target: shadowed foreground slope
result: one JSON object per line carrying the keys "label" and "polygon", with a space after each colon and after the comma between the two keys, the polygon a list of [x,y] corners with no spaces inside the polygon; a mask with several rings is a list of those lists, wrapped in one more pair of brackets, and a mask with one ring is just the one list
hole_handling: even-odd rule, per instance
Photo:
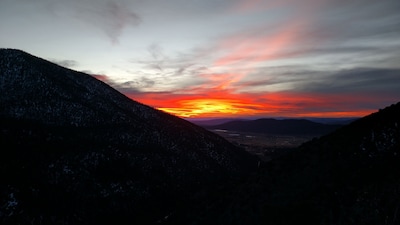
{"label": "shadowed foreground slope", "polygon": [[247,182],[197,206],[182,212],[182,216],[171,219],[171,224],[269,224],[273,225],[304,224],[334,224],[338,225],[383,224],[400,224],[400,102],[345,126],[330,134],[306,143],[290,153],[269,163],[256,176],[252,176]]}

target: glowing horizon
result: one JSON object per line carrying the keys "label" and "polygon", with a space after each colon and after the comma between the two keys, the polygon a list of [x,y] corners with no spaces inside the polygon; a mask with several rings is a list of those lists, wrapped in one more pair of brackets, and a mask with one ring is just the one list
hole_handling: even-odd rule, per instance
{"label": "glowing horizon", "polygon": [[[309,94],[295,93],[269,93],[264,95],[247,93],[237,94],[228,94],[221,92],[217,92],[214,98],[212,93],[206,94],[202,93],[201,97],[181,95],[177,95],[169,93],[151,93],[136,95],[128,95],[129,98],[182,118],[222,118],[245,117],[318,117],[325,118],[356,117],[363,117],[379,110],[379,108],[375,109],[359,109],[354,105],[359,104],[368,104],[369,99],[362,98],[364,96],[328,95],[317,97]],[[345,101],[349,102],[344,105],[341,104]]]}
{"label": "glowing horizon", "polygon": [[[368,115],[377,111],[378,110],[370,110],[351,112],[326,112],[312,113],[286,114],[269,114],[265,112],[261,113],[256,113],[250,114],[246,113],[244,114],[238,113],[242,109],[227,110],[223,111],[210,109],[204,111],[202,107],[197,109],[177,108],[165,108],[161,107],[157,109],[176,116],[186,119],[190,119],[223,118],[235,118],[268,117],[286,117],[301,118],[305,117],[326,118],[351,118],[355,117],[360,118]],[[221,108],[225,108],[228,104],[223,104],[221,105],[217,105],[212,108],[216,109]],[[234,111],[232,112],[228,111]]]}

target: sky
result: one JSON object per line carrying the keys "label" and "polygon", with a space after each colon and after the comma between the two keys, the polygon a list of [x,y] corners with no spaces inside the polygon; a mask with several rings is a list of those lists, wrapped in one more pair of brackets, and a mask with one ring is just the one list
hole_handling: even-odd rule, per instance
{"label": "sky", "polygon": [[361,117],[400,101],[400,0],[191,0],[0,0],[0,48],[11,48],[20,49],[68,68],[87,73],[105,82],[132,99],[178,116],[188,118],[247,117]]}

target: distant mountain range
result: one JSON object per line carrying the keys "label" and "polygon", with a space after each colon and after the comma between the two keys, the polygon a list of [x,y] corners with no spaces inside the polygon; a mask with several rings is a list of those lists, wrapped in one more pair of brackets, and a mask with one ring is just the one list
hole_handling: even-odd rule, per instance
{"label": "distant mountain range", "polygon": [[202,126],[213,126],[220,125],[224,123],[235,121],[249,121],[261,119],[274,119],[278,120],[295,119],[302,119],[307,120],[318,123],[324,124],[328,124],[345,125],[350,123],[354,121],[359,118],[354,117],[350,117],[328,118],[313,117],[301,118],[293,118],[288,117],[270,118],[253,118],[247,117],[245,118],[219,118],[209,119],[201,118],[203,119],[193,118],[188,118],[187,120],[197,125]]}
{"label": "distant mountain range", "polygon": [[1,145],[0,158],[0,224],[121,224],[150,223],[158,221],[174,211],[177,205],[187,201],[199,191],[242,177],[257,167],[257,159],[241,149],[234,146],[219,136],[184,120],[131,100],[104,83],[89,75],[64,68],[19,50],[0,49],[0,141]]}
{"label": "distant mountain range", "polygon": [[[19,50],[0,49],[0,62],[0,224],[64,225],[103,224],[270,224],[278,225],[321,224],[347,225],[400,224],[400,102],[338,128],[330,133],[303,144],[298,148],[267,163],[262,163],[252,156],[217,135],[191,123],[134,101],[89,75],[63,68]],[[288,121],[297,127],[279,128],[277,124],[281,121],[267,119],[259,121],[259,128],[250,121],[250,129],[265,129],[265,124],[275,124],[275,132],[284,132],[313,124],[305,120]],[[315,132],[320,124],[314,125],[309,129]]]}
{"label": "distant mountain range", "polygon": [[238,120],[226,122],[218,125],[209,126],[207,125],[201,125],[208,129],[219,129],[242,132],[261,133],[277,135],[315,135],[315,136],[327,134],[337,129],[343,125],[331,124],[325,124],[314,122],[308,120],[302,119],[275,119],[267,119],[245,120]]}
{"label": "distant mountain range", "polygon": [[188,118],[187,120],[197,125],[202,126],[213,126],[218,125],[229,122],[236,121],[247,121],[252,119],[238,118],[227,118],[209,119],[204,119]]}

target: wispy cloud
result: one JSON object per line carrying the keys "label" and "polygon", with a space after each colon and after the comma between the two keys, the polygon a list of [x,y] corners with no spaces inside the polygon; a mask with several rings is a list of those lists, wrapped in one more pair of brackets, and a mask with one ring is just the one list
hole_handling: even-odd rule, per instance
{"label": "wispy cloud", "polygon": [[310,92],[318,94],[321,93],[346,93],[350,94],[359,93],[370,93],[370,95],[379,93],[396,96],[400,96],[400,91],[399,87],[400,81],[400,68],[396,69],[365,68],[352,68],[354,69],[342,70],[333,73],[326,76],[314,77],[313,82],[305,82],[297,85],[296,88],[298,90]]}
{"label": "wispy cloud", "polygon": [[123,30],[129,26],[137,26],[141,21],[140,16],[131,10],[131,4],[128,4],[124,1],[116,0],[102,1],[80,0],[60,1],[38,0],[43,3],[45,8],[55,15],[62,17],[75,18],[83,22],[91,25],[103,31],[106,36],[115,44],[118,43],[120,35],[122,34]]}
{"label": "wispy cloud", "polygon": [[69,68],[72,68],[80,64],[77,61],[73,60],[63,60],[49,59],[49,61],[50,61],[61,66]]}

